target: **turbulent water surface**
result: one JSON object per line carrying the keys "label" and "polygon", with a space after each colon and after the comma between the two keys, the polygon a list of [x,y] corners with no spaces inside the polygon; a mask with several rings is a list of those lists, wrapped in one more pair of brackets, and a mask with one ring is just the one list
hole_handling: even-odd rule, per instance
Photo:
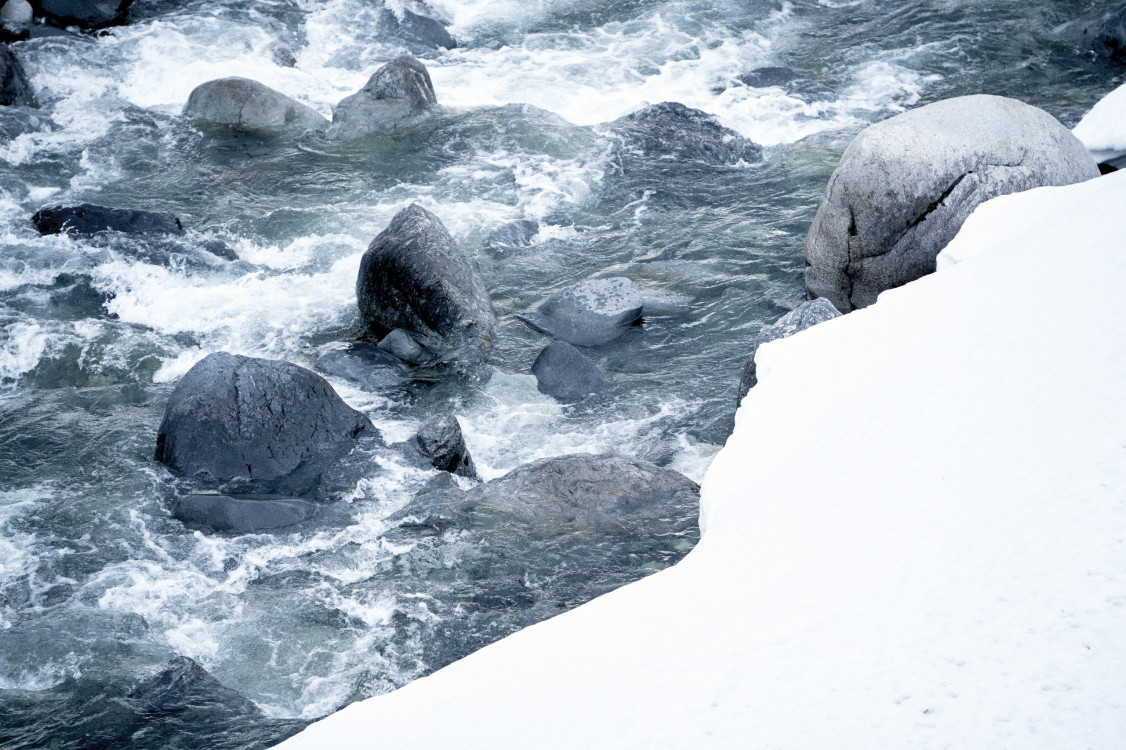
{"label": "turbulent water surface", "polygon": [[[361,253],[398,210],[415,201],[439,215],[481,272],[501,319],[499,345],[478,370],[372,392],[333,379],[342,397],[368,414],[389,440],[404,440],[439,409],[457,414],[481,474],[491,479],[538,458],[578,452],[628,454],[700,478],[729,431],[740,368],[759,330],[804,300],[802,242],[831,170],[850,139],[864,125],[928,101],[968,93],[1005,93],[1044,108],[1069,125],[1117,81],[1115,69],[1050,40],[1049,30],[1088,8],[1082,1],[713,0],[435,0],[428,11],[448,23],[460,47],[423,54],[444,110],[418,126],[354,141],[332,142],[314,134],[282,140],[199,129],[178,116],[192,88],[228,74],[250,76],[325,113],[403,48],[378,30],[379,0],[135,0],[130,24],[97,37],[50,37],[16,45],[44,107],[0,109],[0,735],[7,746],[234,747],[266,745],[352,700],[390,690],[576,600],[546,608],[434,574],[473,557],[459,538],[402,539],[388,521],[433,474],[386,457],[317,524],[271,535],[222,536],[189,531],[169,516],[178,483],[152,459],[157,427],[174,381],[205,354],[220,350],[314,365],[319,356],[361,336],[354,286]],[[566,408],[539,393],[528,367],[548,339],[521,323],[516,314],[567,283],[607,276],[629,276],[653,303],[643,326],[590,354],[618,385],[610,397]],[[672,100],[701,109],[765,148],[763,163],[715,167],[642,157],[623,150],[603,124],[648,104]],[[116,238],[39,237],[29,218],[42,204],[80,201],[174,212],[189,231],[181,249]],[[258,706],[163,712],[128,697],[147,676],[178,656],[189,657]],[[767,65],[789,65],[837,92],[814,102],[738,84],[737,75]],[[530,248],[497,248],[485,241],[497,226],[519,219],[536,219],[542,227]],[[239,256],[230,261],[198,249],[207,240],[223,241]],[[690,534],[667,550],[670,560],[686,551]],[[279,46],[293,51],[296,67],[280,65]]]}

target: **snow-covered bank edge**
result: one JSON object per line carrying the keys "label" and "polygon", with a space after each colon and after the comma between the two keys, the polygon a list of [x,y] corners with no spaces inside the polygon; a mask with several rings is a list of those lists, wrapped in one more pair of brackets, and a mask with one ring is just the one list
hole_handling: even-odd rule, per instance
{"label": "snow-covered bank edge", "polygon": [[1126,390],[1126,308],[1117,300],[1126,280],[1126,174],[1117,173],[1084,183],[1002,197],[981,205],[940,258],[940,272],[882,295],[877,304],[763,347],[757,358],[759,383],[742,403],[734,434],[709,470],[703,486],[703,540],[682,564],[513,635],[399,691],[350,706],[284,743],[283,747],[505,748],[802,747],[1119,747],[1126,736]]}

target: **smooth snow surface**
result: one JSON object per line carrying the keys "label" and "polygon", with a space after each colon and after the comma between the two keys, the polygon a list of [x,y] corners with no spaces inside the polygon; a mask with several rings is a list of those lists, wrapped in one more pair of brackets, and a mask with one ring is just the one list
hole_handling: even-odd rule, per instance
{"label": "smooth snow surface", "polygon": [[299,734],[282,747],[475,748],[1126,748],[1126,386],[1126,307],[1119,298],[1126,281],[1126,173],[1120,172],[1082,184],[998,198],[980,207],[945,253],[938,273],[884,294],[876,305],[762,347],[757,356],[760,381],[743,402],[735,433],[711,466],[703,485],[703,542],[679,565],[518,633],[399,691],[352,705]]}
{"label": "smooth snow surface", "polygon": [[1126,154],[1126,83],[1113,90],[1094,105],[1072,131],[1090,152],[1097,162],[1105,162]]}

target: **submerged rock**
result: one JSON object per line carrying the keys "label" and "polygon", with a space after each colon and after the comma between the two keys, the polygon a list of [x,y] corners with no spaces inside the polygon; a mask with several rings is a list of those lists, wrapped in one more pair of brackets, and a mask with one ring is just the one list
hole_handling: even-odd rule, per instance
{"label": "submerged rock", "polygon": [[566,288],[534,306],[522,318],[536,329],[575,345],[594,346],[607,343],[621,336],[628,328],[641,320],[644,301],[640,289],[629,279],[621,277],[582,282]]}
{"label": "submerged rock", "polygon": [[532,371],[536,378],[538,390],[561,401],[574,401],[604,390],[612,385],[612,381],[592,362],[575,347],[564,341],[556,341],[544,348],[537,357],[532,366]]}
{"label": "submerged rock", "polygon": [[172,516],[190,528],[199,528],[216,532],[240,534],[292,526],[308,519],[316,513],[318,506],[304,500],[266,495],[254,495],[232,496],[216,494],[198,494],[183,497],[177,500],[172,509]]}
{"label": "submerged rock", "polygon": [[1118,62],[1126,62],[1126,3],[1121,3],[1108,10],[1096,10],[1083,16],[1058,30],[1058,37],[1098,56],[1110,58]]}
{"label": "submerged rock", "polygon": [[439,21],[404,8],[397,12],[384,7],[380,12],[378,22],[380,30],[402,41],[411,51],[420,53],[440,49],[453,49],[457,47],[457,42]]}
{"label": "submerged rock", "polygon": [[180,220],[170,213],[118,208],[83,203],[74,205],[55,205],[43,207],[31,218],[41,235],[62,233],[91,234],[107,231],[113,231],[132,234],[181,234],[183,230]]}
{"label": "submerged rock", "polygon": [[245,130],[279,134],[312,130],[322,130],[328,127],[328,121],[313,109],[289,97],[254,80],[238,77],[230,77],[207,82],[193,89],[183,110],[183,115],[196,120]]}
{"label": "submerged rock", "polygon": [[437,99],[428,71],[422,63],[410,56],[402,56],[380,67],[358,92],[340,101],[334,109],[332,123],[326,135],[334,139],[352,139],[379,132],[389,132],[400,126],[412,123],[426,115],[428,110],[436,105]]}
{"label": "submerged rock", "polygon": [[340,349],[335,349],[325,353],[316,362],[317,369],[329,376],[346,380],[368,391],[381,391],[402,385],[407,379],[404,363],[396,357],[379,349],[375,345],[364,342],[357,342]]}
{"label": "submerged rock", "polygon": [[17,57],[6,44],[0,44],[0,105],[7,106],[26,106],[33,107],[37,106],[35,95],[22,65]]}
{"label": "submerged rock", "polygon": [[362,433],[379,435],[366,416],[348,406],[324,379],[310,371],[287,362],[260,359],[214,352],[195,365],[181,380],[170,397],[158,433],[155,458],[176,473],[211,484],[229,483],[246,491],[298,495],[310,492],[326,470],[352,451]]}
{"label": "submerged rock", "polygon": [[260,716],[262,711],[251,701],[236,691],[223,685],[191,658],[181,656],[172,660],[155,674],[140,681],[129,692],[125,698],[146,713],[181,713],[185,711]]}
{"label": "submerged rock", "polygon": [[647,157],[693,161],[714,166],[734,165],[741,162],[752,163],[762,160],[761,147],[734,131],[721,125],[714,116],[676,102],[665,102],[652,105],[613,121],[608,127],[626,143],[627,147]]}
{"label": "submerged rock", "polygon": [[529,247],[532,243],[533,238],[539,233],[540,227],[539,222],[532,220],[519,220],[501,225],[492,231],[485,242],[490,247],[500,251]]}
{"label": "submerged rock", "polygon": [[442,415],[424,424],[415,436],[415,443],[420,453],[439,471],[454,473],[470,478],[477,478],[477,473],[468,449],[458,420],[453,415]]}
{"label": "submerged rock", "polygon": [[805,242],[806,286],[813,295],[825,297],[843,312],[872,304],[881,291],[899,286],[934,271],[937,256],[976,207],[990,198],[1046,185],[1065,185],[1096,177],[1099,173],[1093,159],[1075,136],[1045,111],[1005,97],[978,95],[945,100],[912,110],[866,128],[850,143],[832,177]]}
{"label": "submerged rock", "polygon": [[426,350],[430,358],[440,360],[471,358],[494,343],[496,321],[491,302],[483,282],[463,252],[436,216],[415,203],[398,213],[387,227],[373,241],[361,261],[357,285],[357,299],[362,319],[375,334],[384,335],[400,328]]}
{"label": "submerged rock", "polygon": [[[842,315],[829,301],[823,298],[805,302],[772,324],[763,328],[756,339],[755,351],[764,344],[779,339],[786,338],[815,325]],[[757,384],[757,373],[753,351],[751,357],[745,362],[739,388],[737,404],[741,402],[748,391]]]}
{"label": "submerged rock", "polygon": [[50,23],[61,28],[78,27],[84,30],[95,30],[125,23],[128,9],[133,0],[34,0],[33,5],[36,15],[44,18]]}
{"label": "submerged rock", "polygon": [[822,84],[802,75],[791,68],[776,66],[756,68],[739,76],[738,80],[748,87],[757,88],[777,87],[781,88],[789,95],[805,101],[833,100],[837,98],[836,92]]}

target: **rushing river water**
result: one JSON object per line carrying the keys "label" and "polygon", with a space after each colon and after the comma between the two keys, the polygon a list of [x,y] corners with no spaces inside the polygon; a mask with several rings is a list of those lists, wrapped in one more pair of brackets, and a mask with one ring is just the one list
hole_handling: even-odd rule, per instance
{"label": "rushing river water", "polygon": [[[168,513],[177,485],[152,458],[157,427],[174,381],[205,354],[222,350],[315,366],[318,356],[360,335],[354,285],[361,252],[399,209],[415,201],[439,215],[481,272],[500,316],[500,343],[481,370],[464,377],[370,392],[333,379],[343,398],[367,413],[389,440],[405,440],[437,410],[456,413],[482,477],[492,479],[537,458],[579,452],[628,454],[701,478],[728,431],[740,372],[758,331],[804,300],[802,242],[828,178],[848,140],[864,125],[928,101],[969,93],[1003,93],[1044,108],[1070,126],[1120,77],[1116,69],[1049,40],[1049,30],[1088,8],[1085,0],[1045,0],[771,0],[434,0],[429,12],[447,22],[460,47],[424,54],[443,112],[416,127],[354,142],[330,142],[315,134],[281,141],[200,130],[178,116],[193,87],[228,74],[255,78],[330,115],[332,104],[359,88],[375,68],[404,50],[378,30],[379,0],[135,0],[129,25],[95,37],[52,37],[15,45],[44,106],[38,110],[0,108],[0,735],[6,747],[237,747],[268,744],[352,700],[385,692],[551,612],[484,605],[480,617],[432,590],[436,583],[395,562],[405,548],[386,522],[433,474],[387,459],[320,524],[294,532],[230,537],[188,531]],[[591,353],[618,384],[612,396],[585,407],[564,407],[538,392],[528,367],[547,340],[516,318],[527,306],[569,283],[605,276],[628,276],[659,306],[626,338]],[[764,147],[764,163],[721,168],[624,157],[603,124],[649,103],[671,100],[704,110]],[[28,219],[42,204],[80,201],[174,212],[189,230],[190,244],[222,240],[239,259],[68,236],[40,237]],[[206,714],[153,718],[121,701],[138,679],[177,656],[190,657],[262,710],[206,722]],[[736,83],[737,75],[767,65],[789,65],[837,92],[813,102]],[[536,219],[542,227],[531,247],[499,249],[486,242],[492,229],[518,219]],[[498,106],[519,101],[558,115],[526,114]],[[458,551],[434,542],[433,553],[456,567]],[[279,45],[293,52],[297,66],[280,65]]]}

